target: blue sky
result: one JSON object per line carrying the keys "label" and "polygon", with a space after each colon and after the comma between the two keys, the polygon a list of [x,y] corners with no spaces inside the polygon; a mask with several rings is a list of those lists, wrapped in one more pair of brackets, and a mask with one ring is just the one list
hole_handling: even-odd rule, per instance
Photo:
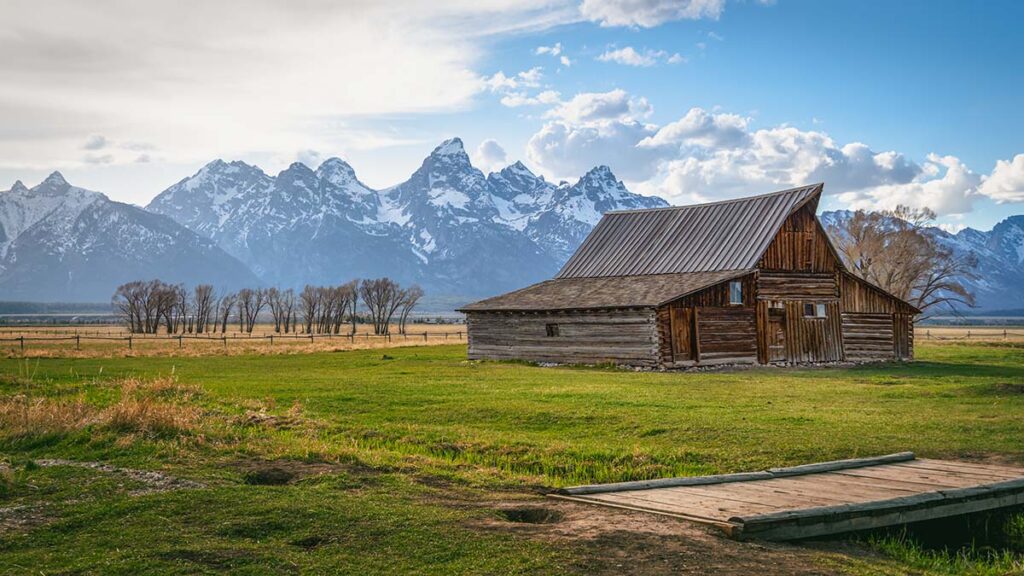
{"label": "blue sky", "polygon": [[[162,12],[111,2],[139,36],[114,39],[104,19],[65,13],[75,6],[14,1],[0,9],[5,21],[21,23],[0,37],[0,48],[13,56],[0,63],[9,88],[0,90],[0,158],[0,179],[34,181],[59,168],[74,182],[140,204],[214,157],[243,158],[273,173],[298,158],[312,164],[334,154],[348,159],[369,185],[384,187],[402,181],[441,138],[459,135],[484,171],[518,159],[551,179],[574,179],[592,164],[608,164],[632,189],[682,203],[771,191],[812,178],[826,181],[826,208],[888,208],[900,203],[932,208],[945,226],[988,228],[1007,215],[1024,213],[1024,113],[1021,109],[1024,2],[901,2],[666,0],[507,1],[457,2],[433,9],[405,3],[385,3],[373,10],[307,0],[285,14],[272,2],[254,2],[243,17],[224,2],[202,5],[210,21],[183,16],[188,5]],[[62,8],[73,27],[60,29],[46,9]],[[235,27],[214,26],[220,17],[231,19]]]}

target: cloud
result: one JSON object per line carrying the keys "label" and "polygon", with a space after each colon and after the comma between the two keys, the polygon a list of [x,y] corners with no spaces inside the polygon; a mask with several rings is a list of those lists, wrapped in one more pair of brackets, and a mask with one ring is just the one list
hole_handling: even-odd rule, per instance
{"label": "cloud", "polygon": [[875,209],[892,209],[900,205],[920,208],[927,207],[940,215],[961,214],[969,212],[977,196],[977,187],[982,179],[954,156],[942,156],[930,154],[919,176],[907,183],[879,185],[857,191],[843,193],[838,196],[841,201],[852,208]]}
{"label": "cloud", "polygon": [[674,53],[665,61],[669,64],[683,64],[688,62],[688,58],[685,57],[678,53]]}
{"label": "cloud", "polygon": [[718,19],[724,8],[725,0],[584,0],[580,7],[580,13],[586,19],[597,22],[606,27],[617,26],[624,26],[648,28],[654,27],[670,21],[679,20]]}
{"label": "cloud", "polygon": [[115,157],[111,154],[86,154],[82,159],[84,163],[91,164],[110,164],[115,161]]}
{"label": "cloud", "polygon": [[555,104],[560,102],[560,95],[557,91],[547,90],[539,93],[535,96],[530,96],[524,92],[516,92],[505,95],[501,98],[500,103],[505,106],[514,108],[516,107],[546,105]]}
{"label": "cloud", "polygon": [[1024,154],[1017,154],[1011,161],[999,160],[992,172],[984,181],[979,188],[979,192],[1000,203],[1013,202],[1024,202]]}
{"label": "cloud", "polygon": [[483,82],[487,89],[493,92],[501,92],[519,89],[526,87],[538,87],[543,76],[542,67],[535,67],[528,70],[519,72],[513,76],[506,76],[502,70],[489,77],[484,78]]}
{"label": "cloud", "polygon": [[559,57],[559,60],[562,65],[566,67],[570,67],[572,65],[572,61],[570,60],[568,56],[563,55]]}
{"label": "cloud", "polygon": [[557,178],[577,177],[597,165],[609,165],[620,178],[636,181],[647,179],[654,175],[661,155],[660,151],[636,147],[635,143],[654,133],[654,128],[634,120],[617,120],[576,124],[563,121],[548,122],[527,142],[527,156],[530,161]]}
{"label": "cloud", "polygon": [[86,140],[82,147],[84,150],[99,150],[107,146],[108,142],[104,136],[99,134],[91,134]]}
{"label": "cloud", "polygon": [[647,100],[641,97],[632,97],[622,89],[617,89],[602,93],[580,93],[567,102],[563,102],[548,112],[546,117],[559,119],[571,124],[588,124],[601,121],[620,120],[633,120],[643,118],[649,115],[653,110]]}
{"label": "cloud", "polygon": [[472,163],[485,173],[487,173],[499,170],[507,164],[507,155],[505,150],[495,139],[486,139],[479,144],[472,156]]}
{"label": "cloud", "polygon": [[552,56],[559,56],[562,51],[562,44],[559,42],[552,46],[539,46],[536,48],[534,53],[537,55],[543,55],[548,54]]}
{"label": "cloud", "polygon": [[305,165],[314,169],[318,167],[323,160],[323,156],[319,151],[311,149],[305,149],[299,151],[296,155],[296,161],[300,162]]}
{"label": "cloud", "polygon": [[[665,51],[645,49],[641,52],[639,52],[629,45],[623,48],[612,50],[610,49],[598,56],[597,60],[605,62],[612,62],[625,65],[637,67],[650,67],[658,64],[661,59],[667,55]],[[677,54],[672,57],[679,56]]]}
{"label": "cloud", "polygon": [[656,134],[640,142],[638,146],[651,148],[665,146],[690,144],[712,148],[741,146],[750,139],[747,130],[749,119],[733,114],[712,114],[700,108],[692,108],[684,117],[660,128]]}

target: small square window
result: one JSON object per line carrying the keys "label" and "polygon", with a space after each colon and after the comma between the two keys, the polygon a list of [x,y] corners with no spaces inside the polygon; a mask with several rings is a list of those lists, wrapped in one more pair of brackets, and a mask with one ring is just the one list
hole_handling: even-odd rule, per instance
{"label": "small square window", "polygon": [[546,324],[546,333],[547,337],[557,337],[559,334],[559,324]]}
{"label": "small square window", "polygon": [[730,305],[743,305],[742,282],[738,281],[731,281],[729,284],[729,301]]}
{"label": "small square window", "polygon": [[811,318],[826,318],[826,305],[822,303],[804,303],[804,316]]}

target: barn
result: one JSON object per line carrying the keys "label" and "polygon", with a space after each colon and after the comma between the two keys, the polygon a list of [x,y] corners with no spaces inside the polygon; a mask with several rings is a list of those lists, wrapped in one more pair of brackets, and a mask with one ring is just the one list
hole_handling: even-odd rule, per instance
{"label": "barn", "polygon": [[816,214],[823,187],[821,183],[763,195],[691,206],[608,212],[554,279],[465,306],[470,359],[518,359],[540,362],[597,364],[610,363],[658,368],[670,368],[724,364],[792,364],[909,359],[913,358],[913,320],[919,309],[850,273],[844,267]]}

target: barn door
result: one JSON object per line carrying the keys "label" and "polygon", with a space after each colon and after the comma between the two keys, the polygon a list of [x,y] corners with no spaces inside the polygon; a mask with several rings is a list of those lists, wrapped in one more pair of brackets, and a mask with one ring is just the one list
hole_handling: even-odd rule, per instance
{"label": "barn door", "polygon": [[768,362],[784,362],[788,360],[786,352],[785,313],[785,309],[775,308],[770,308],[768,316],[768,332],[766,336],[768,347]]}
{"label": "barn door", "polygon": [[693,316],[691,308],[674,307],[670,309],[671,311],[671,322],[673,353],[673,361],[679,361],[694,360],[693,347]]}

